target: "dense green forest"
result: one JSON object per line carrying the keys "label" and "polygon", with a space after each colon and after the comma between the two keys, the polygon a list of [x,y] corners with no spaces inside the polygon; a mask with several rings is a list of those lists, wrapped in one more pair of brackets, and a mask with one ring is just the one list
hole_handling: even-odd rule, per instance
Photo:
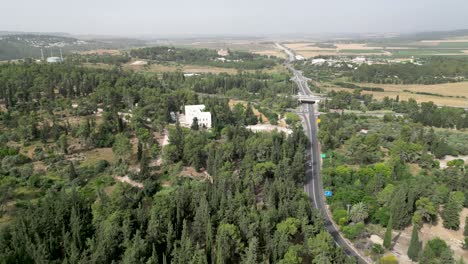
{"label": "dense green forest", "polygon": [[[257,122],[250,105],[229,107],[228,97],[233,96],[259,106],[269,104],[271,109],[284,111],[292,101],[278,98],[293,92],[287,76],[262,74],[204,75],[185,78],[182,73],[147,74],[123,71],[117,67],[111,70],[87,68],[74,64],[0,64],[0,97],[3,109],[0,115],[1,166],[0,175],[0,263],[311,263],[356,263],[337,247],[326,231],[320,213],[312,210],[309,199],[302,190],[308,140],[299,126],[290,136],[276,132],[255,134],[245,129],[243,125]],[[184,105],[203,103],[213,114],[213,129],[206,131],[197,127],[183,128],[172,120],[170,112],[179,112]],[[181,177],[183,169],[191,168],[208,177],[204,180]],[[169,144],[162,147],[155,136],[168,129]],[[140,183],[141,187],[115,181],[122,175]],[[111,150],[112,158],[88,158],[106,150]],[[75,159],[80,155],[89,155],[84,161]],[[132,113],[129,121],[120,112]]]}
{"label": "dense green forest", "polygon": [[229,55],[223,57],[224,62],[219,60],[220,56],[218,55],[216,50],[210,49],[194,49],[159,46],[155,47],[151,47],[131,50],[130,55],[137,58],[144,59],[148,59],[157,62],[172,62],[185,64],[206,65],[229,68],[235,68],[248,70],[249,69],[258,69],[271,68],[281,61],[276,58],[269,58],[265,56],[257,55],[252,53],[240,51],[229,51]]}

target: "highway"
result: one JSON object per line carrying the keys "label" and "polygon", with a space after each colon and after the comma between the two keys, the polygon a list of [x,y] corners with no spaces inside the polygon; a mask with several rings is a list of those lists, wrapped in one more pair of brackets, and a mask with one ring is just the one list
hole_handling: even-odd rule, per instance
{"label": "highway", "polygon": [[[356,258],[359,263],[371,263],[370,261],[360,255],[354,247],[349,242],[344,239],[332,221],[330,216],[327,212],[323,187],[320,172],[321,164],[321,160],[317,136],[318,129],[317,124],[317,118],[316,114],[318,111],[315,104],[302,104],[301,114],[303,118],[303,123],[304,129],[311,142],[308,155],[312,166],[307,166],[306,177],[304,188],[304,190],[308,195],[311,200],[313,207],[320,210],[324,218],[326,227],[328,231],[332,236],[336,244],[342,248],[348,256],[352,256]],[[280,48],[284,50],[288,55],[288,59],[284,65],[294,74],[292,79],[297,85],[299,95],[312,95],[307,83],[307,79],[303,76],[301,72],[293,68],[291,62],[295,61],[295,56],[293,52],[279,44],[275,44]]]}

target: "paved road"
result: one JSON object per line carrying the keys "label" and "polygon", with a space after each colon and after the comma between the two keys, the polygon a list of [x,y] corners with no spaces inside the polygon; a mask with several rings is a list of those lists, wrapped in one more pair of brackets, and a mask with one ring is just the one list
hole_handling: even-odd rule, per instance
{"label": "paved road", "polygon": [[[319,151],[317,135],[317,121],[316,112],[318,112],[316,105],[310,104],[303,104],[301,110],[303,117],[305,131],[311,143],[308,154],[312,165],[306,172],[306,181],[304,186],[304,190],[308,195],[312,202],[313,207],[320,210],[325,220],[325,225],[328,231],[332,236],[336,244],[344,249],[345,253],[349,256],[356,257],[359,263],[369,263],[367,260],[360,256],[358,252],[345,240],[331,221],[330,217],[326,212],[326,206],[324,192],[320,172],[321,165],[320,160],[321,159]],[[276,44],[287,53],[289,58],[285,65],[294,75],[293,80],[298,86],[298,91],[299,95],[312,95],[312,94],[307,84],[307,80],[300,71],[295,70],[292,66],[290,62],[294,61],[295,57],[293,52],[283,46]]]}

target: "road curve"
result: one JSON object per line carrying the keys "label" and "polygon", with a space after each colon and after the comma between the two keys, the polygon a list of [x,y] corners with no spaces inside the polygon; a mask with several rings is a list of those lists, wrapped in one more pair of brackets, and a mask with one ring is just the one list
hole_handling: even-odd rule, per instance
{"label": "road curve", "polygon": [[[302,104],[302,113],[304,129],[311,143],[308,151],[309,161],[312,165],[307,168],[304,190],[312,201],[312,205],[321,212],[325,220],[325,226],[337,245],[343,248],[343,249],[348,256],[355,257],[359,263],[372,263],[366,258],[361,256],[353,246],[346,240],[343,237],[337,228],[333,223],[331,217],[327,212],[323,188],[320,171],[321,166],[319,149],[317,135],[318,127],[317,129],[316,105],[310,104]],[[288,59],[284,65],[293,73],[293,80],[297,85],[299,95],[312,95],[307,83],[307,79],[303,76],[301,72],[293,68],[291,64],[295,59],[295,56],[293,52],[287,48],[279,44],[275,44],[280,48],[284,50],[288,55]]]}

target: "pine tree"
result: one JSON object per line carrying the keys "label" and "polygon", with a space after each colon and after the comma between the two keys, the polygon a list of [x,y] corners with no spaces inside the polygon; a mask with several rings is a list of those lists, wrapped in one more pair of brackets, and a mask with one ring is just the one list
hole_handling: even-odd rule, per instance
{"label": "pine tree", "polygon": [[418,261],[419,252],[420,252],[422,245],[421,241],[419,241],[418,228],[415,226],[413,226],[412,236],[411,239],[410,244],[408,249],[407,254],[410,259],[414,261]]}
{"label": "pine tree", "polygon": [[258,248],[258,239],[255,237],[254,237],[250,240],[249,245],[249,246],[246,250],[246,252],[242,260],[242,263],[249,264],[253,264],[258,263],[258,258],[257,254]]}
{"label": "pine tree", "polygon": [[148,159],[147,155],[145,151],[142,155],[142,157],[140,163],[140,174],[141,176],[146,178],[146,177],[150,176],[149,163],[149,157]]}
{"label": "pine tree", "polygon": [[73,164],[74,163],[70,161],[69,163],[68,170],[68,174],[70,181],[71,181],[77,178],[77,174],[75,168]]}
{"label": "pine tree", "polygon": [[147,260],[146,264],[159,264],[159,262],[157,252],[153,243],[152,248],[152,254],[148,260]]}
{"label": "pine tree", "polygon": [[139,140],[137,148],[137,160],[140,161],[141,161],[143,153],[143,145],[140,140]]}
{"label": "pine tree", "polygon": [[393,220],[393,215],[391,215],[388,223],[384,238],[384,240],[383,244],[385,248],[390,249],[392,245],[392,238]]}
{"label": "pine tree", "polygon": [[442,213],[443,225],[445,228],[454,230],[458,230],[459,228],[460,223],[459,218],[461,209],[458,203],[455,199],[450,198],[448,203],[446,204]]}
{"label": "pine tree", "polygon": [[177,122],[175,128],[175,130],[170,131],[169,136],[169,140],[170,144],[176,147],[175,150],[176,161],[180,161],[183,157],[184,145],[184,135],[181,127],[179,122]]}

